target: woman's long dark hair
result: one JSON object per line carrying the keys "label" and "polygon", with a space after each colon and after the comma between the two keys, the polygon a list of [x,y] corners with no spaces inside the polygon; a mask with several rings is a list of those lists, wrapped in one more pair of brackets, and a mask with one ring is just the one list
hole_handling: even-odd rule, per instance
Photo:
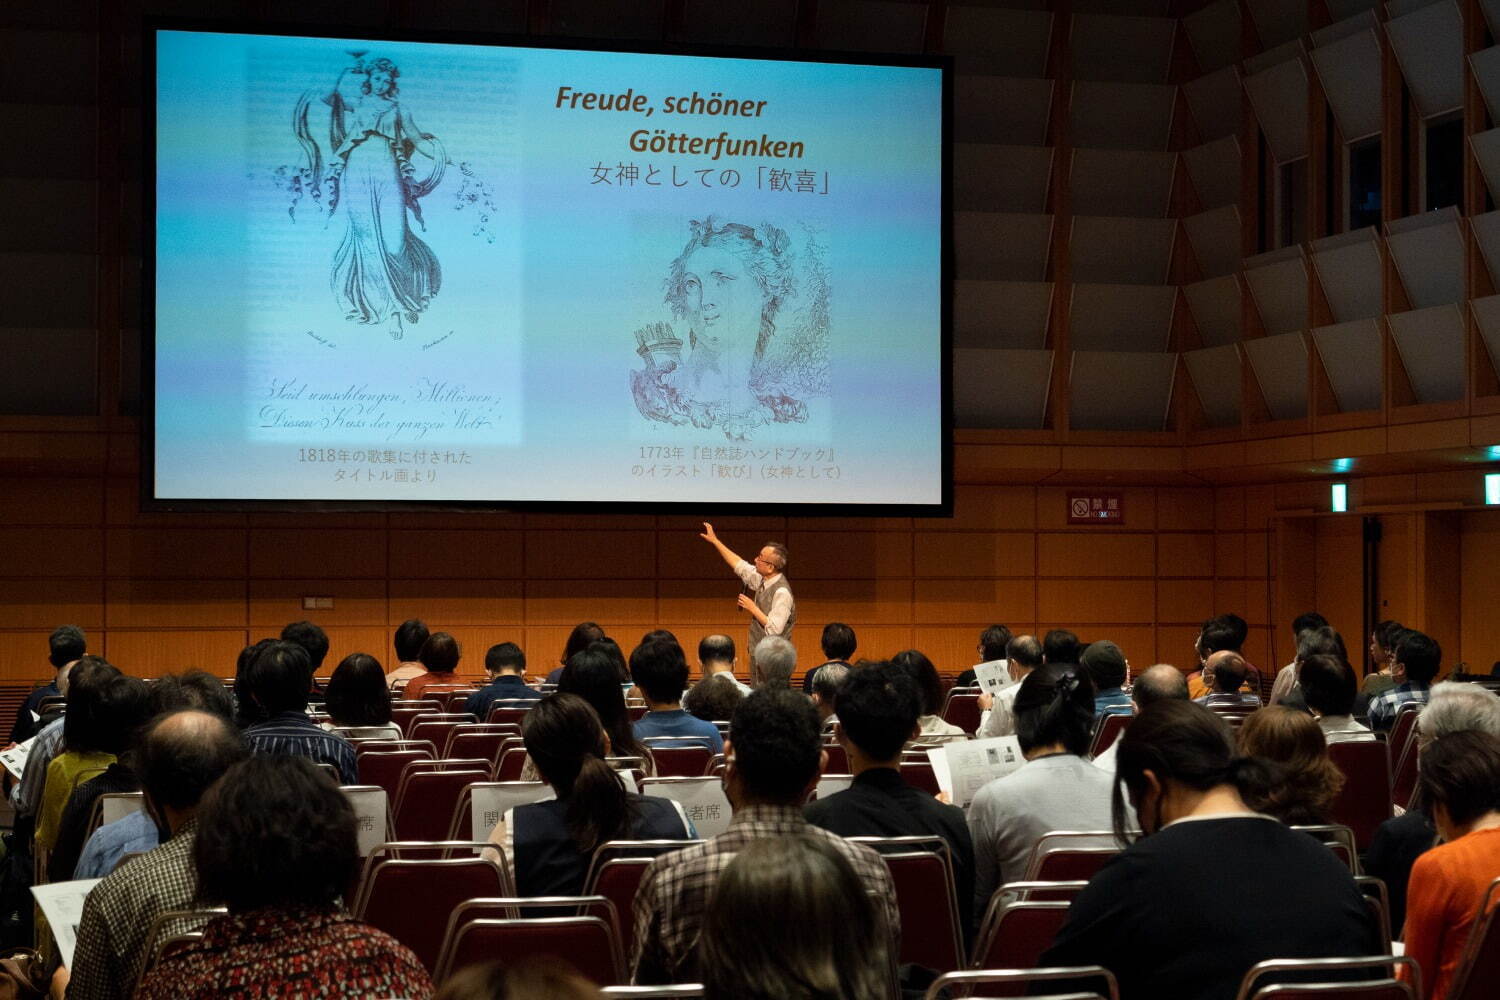
{"label": "woman's long dark hair", "polygon": [[630,715],[626,707],[615,658],[602,643],[594,643],[570,658],[559,680],[558,692],[578,695],[593,708],[610,740],[612,755],[646,757],[646,749],[634,736]]}
{"label": "woman's long dark hair", "polygon": [[1024,678],[1014,700],[1015,728],[1022,751],[1028,753],[1035,748],[1062,744],[1069,754],[1081,756],[1088,752],[1094,720],[1095,686],[1086,668],[1070,663],[1047,663],[1033,671]]}
{"label": "woman's long dark hair", "polygon": [[345,657],[333,672],[326,690],[326,708],[334,723],[341,726],[358,727],[384,726],[391,722],[391,697],[385,674],[378,660],[370,654],[356,652]]}
{"label": "woman's long dark hair", "polygon": [[[1120,739],[1112,801],[1113,829],[1118,840],[1125,845],[1136,839],[1131,829],[1127,792],[1139,802],[1146,787],[1145,772],[1149,769],[1163,786],[1170,780],[1200,792],[1224,785],[1232,786],[1248,799],[1260,799],[1279,779],[1279,768],[1263,759],[1235,755],[1230,725],[1207,707],[1176,699],[1151,703],[1129,725]],[[1140,818],[1141,829],[1147,829],[1147,816]],[[1151,832],[1161,827],[1158,816]]]}
{"label": "woman's long dark hair", "polygon": [[523,718],[523,739],[528,753],[543,779],[552,786],[559,800],[566,803],[565,818],[569,833],[579,850],[586,853],[629,830],[632,804],[619,777],[605,761],[606,743],[599,716],[585,700],[573,694],[559,693],[541,698]]}
{"label": "woman's long dark hair", "polygon": [[934,715],[942,710],[944,696],[939,675],[931,660],[920,651],[912,649],[899,652],[893,657],[890,662],[908,673],[917,684],[922,698],[922,716]]}

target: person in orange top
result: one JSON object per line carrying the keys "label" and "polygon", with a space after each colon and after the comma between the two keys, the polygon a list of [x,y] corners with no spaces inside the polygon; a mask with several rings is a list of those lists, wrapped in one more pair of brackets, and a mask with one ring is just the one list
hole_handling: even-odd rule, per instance
{"label": "person in orange top", "polygon": [[1421,792],[1444,843],[1423,854],[1413,866],[1409,884],[1405,931],[1405,952],[1421,966],[1425,998],[1444,998],[1450,987],[1480,903],[1490,884],[1500,877],[1500,737],[1475,731],[1462,731],[1439,738],[1423,749],[1421,765]]}
{"label": "person in orange top", "polygon": [[418,699],[429,686],[458,685],[462,683],[456,672],[461,655],[461,649],[456,639],[446,632],[437,632],[431,634],[423,645],[418,658],[427,671],[411,679],[403,689],[402,698],[409,700]]}

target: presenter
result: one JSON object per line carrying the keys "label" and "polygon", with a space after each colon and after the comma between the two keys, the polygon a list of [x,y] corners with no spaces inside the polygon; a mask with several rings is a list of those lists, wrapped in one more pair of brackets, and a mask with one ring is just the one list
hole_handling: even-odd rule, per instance
{"label": "presenter", "polygon": [[762,680],[758,675],[754,651],[758,643],[767,636],[780,636],[790,641],[796,618],[794,598],[784,574],[788,556],[787,549],[780,543],[768,542],[761,549],[753,564],[742,559],[718,539],[711,524],[705,522],[700,537],[715,547],[720,555],[740,579],[744,588],[738,599],[738,607],[750,614],[747,651],[751,665],[752,683],[757,684]]}

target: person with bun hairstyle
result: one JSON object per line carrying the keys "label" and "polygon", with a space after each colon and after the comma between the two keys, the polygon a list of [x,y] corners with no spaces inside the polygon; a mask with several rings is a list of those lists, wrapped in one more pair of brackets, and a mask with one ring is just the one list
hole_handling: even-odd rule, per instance
{"label": "person with bun hairstyle", "polygon": [[1266,789],[1247,794],[1246,802],[1257,811],[1272,815],[1290,825],[1323,825],[1329,822],[1329,813],[1345,781],[1343,774],[1329,757],[1325,738],[1317,722],[1309,714],[1282,706],[1271,706],[1248,715],[1236,735],[1241,754],[1271,761],[1281,768],[1281,779]]}
{"label": "person with bun hairstyle", "polygon": [[696,838],[696,831],[677,801],[628,793],[619,776],[605,760],[611,745],[597,713],[582,697],[561,692],[540,699],[523,720],[523,737],[528,754],[539,775],[556,792],[556,799],[527,804],[507,811],[490,835],[490,841],[502,849],[514,871],[520,896],[578,895],[582,890],[591,856],[598,846],[613,839],[687,840]]}
{"label": "person with bun hairstyle", "polygon": [[[1122,1000],[1170,997],[1174,1000],[1232,1000],[1247,969],[1265,959],[1369,956],[1380,954],[1381,944],[1372,917],[1347,867],[1320,842],[1256,811],[1248,803],[1279,778],[1274,765],[1256,758],[1234,756],[1231,727],[1206,707],[1168,699],[1145,707],[1121,737],[1112,800],[1113,829],[1125,849],[1103,867],[1071,904],[1065,923],[1037,965],[1045,967],[1102,965],[1116,975]],[[1054,992],[1067,992],[1066,983],[1052,983]],[[1137,818],[1141,835],[1129,832]]]}

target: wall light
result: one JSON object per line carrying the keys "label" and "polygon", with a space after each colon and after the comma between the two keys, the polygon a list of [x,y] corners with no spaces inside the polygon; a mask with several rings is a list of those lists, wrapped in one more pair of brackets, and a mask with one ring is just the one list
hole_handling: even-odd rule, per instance
{"label": "wall light", "polygon": [[1338,513],[1348,512],[1348,487],[1346,483],[1332,483],[1331,488],[1331,511]]}
{"label": "wall light", "polygon": [[1500,505],[1500,474],[1486,474],[1484,477],[1485,495],[1485,503],[1488,505]]}

